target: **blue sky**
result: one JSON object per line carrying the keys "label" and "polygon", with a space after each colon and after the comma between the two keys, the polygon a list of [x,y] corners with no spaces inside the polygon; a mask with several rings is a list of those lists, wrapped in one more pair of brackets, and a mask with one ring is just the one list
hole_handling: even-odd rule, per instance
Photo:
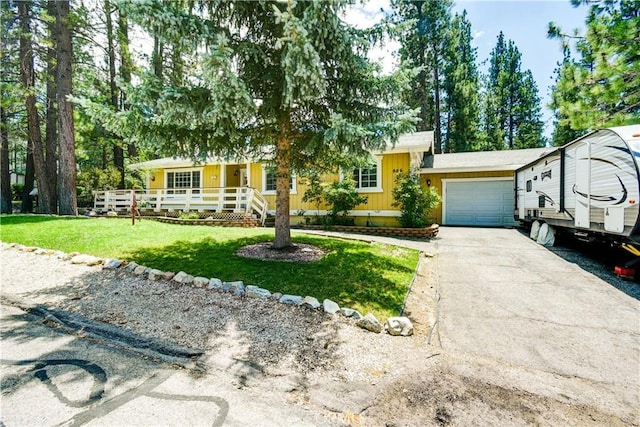
{"label": "blue sky", "polygon": [[[575,9],[568,0],[512,0],[508,1],[484,0],[457,0],[452,11],[460,13],[466,9],[470,21],[479,63],[488,59],[491,51],[495,45],[500,30],[505,34],[505,38],[513,40],[521,53],[523,70],[530,69],[537,83],[543,109],[545,125],[545,135],[550,136],[553,124],[550,110],[545,106],[550,102],[549,92],[554,80],[553,73],[557,63],[562,60],[561,43],[557,40],[550,40],[546,37],[548,24],[552,21],[559,25],[566,33],[578,28],[583,33],[587,7],[582,6]],[[386,12],[390,11],[389,0],[372,0],[365,3],[359,11],[355,11],[347,16],[348,21],[359,26],[367,26],[381,18],[383,14],[382,10]],[[382,61],[387,70],[393,67],[392,52],[399,46],[390,44],[372,54],[372,58]],[[486,65],[480,65],[482,71],[486,71]]]}

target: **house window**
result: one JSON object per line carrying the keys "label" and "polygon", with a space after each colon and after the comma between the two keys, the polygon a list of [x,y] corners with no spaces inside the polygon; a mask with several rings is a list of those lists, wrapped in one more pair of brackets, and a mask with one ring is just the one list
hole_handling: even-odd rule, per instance
{"label": "house window", "polygon": [[[263,167],[263,188],[262,190],[263,194],[276,194],[276,174],[274,168],[269,168]],[[297,182],[295,174],[292,174],[290,181],[290,194],[297,194]]]}
{"label": "house window", "polygon": [[182,194],[186,194],[186,189],[191,189],[193,194],[200,194],[201,190],[201,170],[177,170],[169,172],[166,172],[166,180],[167,194],[173,195]]}
{"label": "house window", "polygon": [[368,168],[355,169],[353,172],[353,178],[357,185],[357,188],[363,189],[368,188],[378,188],[377,173],[377,166],[372,167]]}
{"label": "house window", "polygon": [[530,180],[529,179],[526,183],[526,192],[531,192],[532,190],[532,181]]}
{"label": "house window", "polygon": [[356,184],[356,187],[359,192],[378,192],[382,191],[381,184],[381,172],[382,168],[381,161],[381,157],[376,158],[376,163],[367,167],[363,168],[354,169],[352,173],[352,177]]}

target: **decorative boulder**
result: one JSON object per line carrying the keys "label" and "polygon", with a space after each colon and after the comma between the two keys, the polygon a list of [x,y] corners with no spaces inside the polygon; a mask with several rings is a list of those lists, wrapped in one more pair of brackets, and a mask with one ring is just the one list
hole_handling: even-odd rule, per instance
{"label": "decorative boulder", "polygon": [[220,289],[222,288],[223,282],[218,278],[211,278],[207,286],[207,289],[211,290],[214,289]]}
{"label": "decorative boulder", "polygon": [[164,272],[163,277],[166,280],[172,280],[176,273],[168,271],[170,272]]}
{"label": "decorative boulder", "polygon": [[115,259],[108,259],[104,261],[104,268],[107,269],[117,269],[122,265],[122,261]]}
{"label": "decorative boulder", "polygon": [[362,328],[375,333],[379,333],[382,331],[383,327],[377,319],[371,312],[364,317],[357,321],[356,325]]}
{"label": "decorative boulder", "polygon": [[118,216],[117,212],[113,211],[108,211],[110,212],[107,212],[106,216],[109,217],[118,217]]}
{"label": "decorative boulder", "polygon": [[323,302],[323,308],[326,313],[333,314],[337,313],[340,309],[339,305],[333,301],[326,298]]}
{"label": "decorative boulder", "polygon": [[304,299],[300,296],[293,295],[289,295],[285,294],[284,296],[283,294],[279,300],[280,303],[291,305],[300,305]]}
{"label": "decorative boulder", "polygon": [[101,259],[90,255],[86,255],[82,254],[81,255],[77,255],[72,258],[71,258],[70,262],[73,264],[84,264],[90,266],[92,266],[97,265],[102,263]]}
{"label": "decorative boulder", "polygon": [[183,284],[189,284],[193,282],[193,276],[188,274],[182,270],[173,277],[173,281]]}
{"label": "decorative boulder", "polygon": [[125,268],[125,271],[129,272],[133,272],[138,266],[138,264],[134,262],[130,262]]}
{"label": "decorative boulder", "polygon": [[279,299],[283,296],[282,293],[278,292],[274,293],[272,293],[271,298],[275,299],[276,300],[281,300]]}
{"label": "decorative boulder", "polygon": [[162,270],[154,269],[150,269],[148,273],[148,279],[152,280],[154,281],[159,280],[164,278],[164,272],[160,271]]}
{"label": "decorative boulder", "polygon": [[208,285],[209,281],[209,278],[198,276],[193,279],[193,284],[195,287],[202,288]]}
{"label": "decorative boulder", "polygon": [[388,319],[385,323],[385,328],[390,335],[397,336],[408,336],[413,335],[413,331],[414,331],[412,323],[407,317],[393,317]]}
{"label": "decorative boulder", "polygon": [[140,265],[134,269],[133,274],[138,275],[144,275],[147,271],[147,267],[145,266]]}
{"label": "decorative boulder", "polygon": [[303,301],[299,304],[302,306],[309,307],[313,309],[317,309],[321,306],[319,302],[315,297],[307,296],[302,300]]}
{"label": "decorative boulder", "polygon": [[259,298],[264,299],[268,298],[271,296],[271,292],[265,289],[260,288],[256,286],[250,285],[246,287],[246,295],[249,297]]}
{"label": "decorative boulder", "polygon": [[223,291],[232,293],[234,295],[238,296],[242,294],[245,290],[244,283],[241,281],[234,281],[232,282],[223,282],[222,287]]}
{"label": "decorative boulder", "polygon": [[339,313],[346,317],[351,318],[353,318],[357,320],[362,318],[363,316],[357,311],[353,309],[347,308],[340,308]]}

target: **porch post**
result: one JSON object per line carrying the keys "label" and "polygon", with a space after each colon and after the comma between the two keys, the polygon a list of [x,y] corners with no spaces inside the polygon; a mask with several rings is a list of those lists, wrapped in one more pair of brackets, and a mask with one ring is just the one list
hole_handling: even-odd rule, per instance
{"label": "porch post", "polygon": [[185,211],[188,212],[190,211],[190,203],[192,195],[192,191],[190,188],[186,190],[185,199]]}
{"label": "porch post", "polygon": [[251,163],[247,162],[246,165],[246,171],[247,187],[251,187]]}
{"label": "porch post", "polygon": [[163,191],[159,189],[157,190],[156,191],[156,204],[154,210],[156,212],[160,212],[161,208],[162,192]]}

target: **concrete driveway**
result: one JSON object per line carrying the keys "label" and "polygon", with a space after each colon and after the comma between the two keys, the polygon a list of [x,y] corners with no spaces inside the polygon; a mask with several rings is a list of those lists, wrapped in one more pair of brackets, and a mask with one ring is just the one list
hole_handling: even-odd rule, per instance
{"label": "concrete driveway", "polygon": [[437,287],[440,297],[438,308],[438,331],[442,348],[452,355],[453,368],[465,375],[479,378],[507,388],[517,388],[575,404],[594,405],[604,410],[640,422],[640,302],[599,278],[532,241],[516,229],[442,228],[437,239],[425,247],[436,253]]}

